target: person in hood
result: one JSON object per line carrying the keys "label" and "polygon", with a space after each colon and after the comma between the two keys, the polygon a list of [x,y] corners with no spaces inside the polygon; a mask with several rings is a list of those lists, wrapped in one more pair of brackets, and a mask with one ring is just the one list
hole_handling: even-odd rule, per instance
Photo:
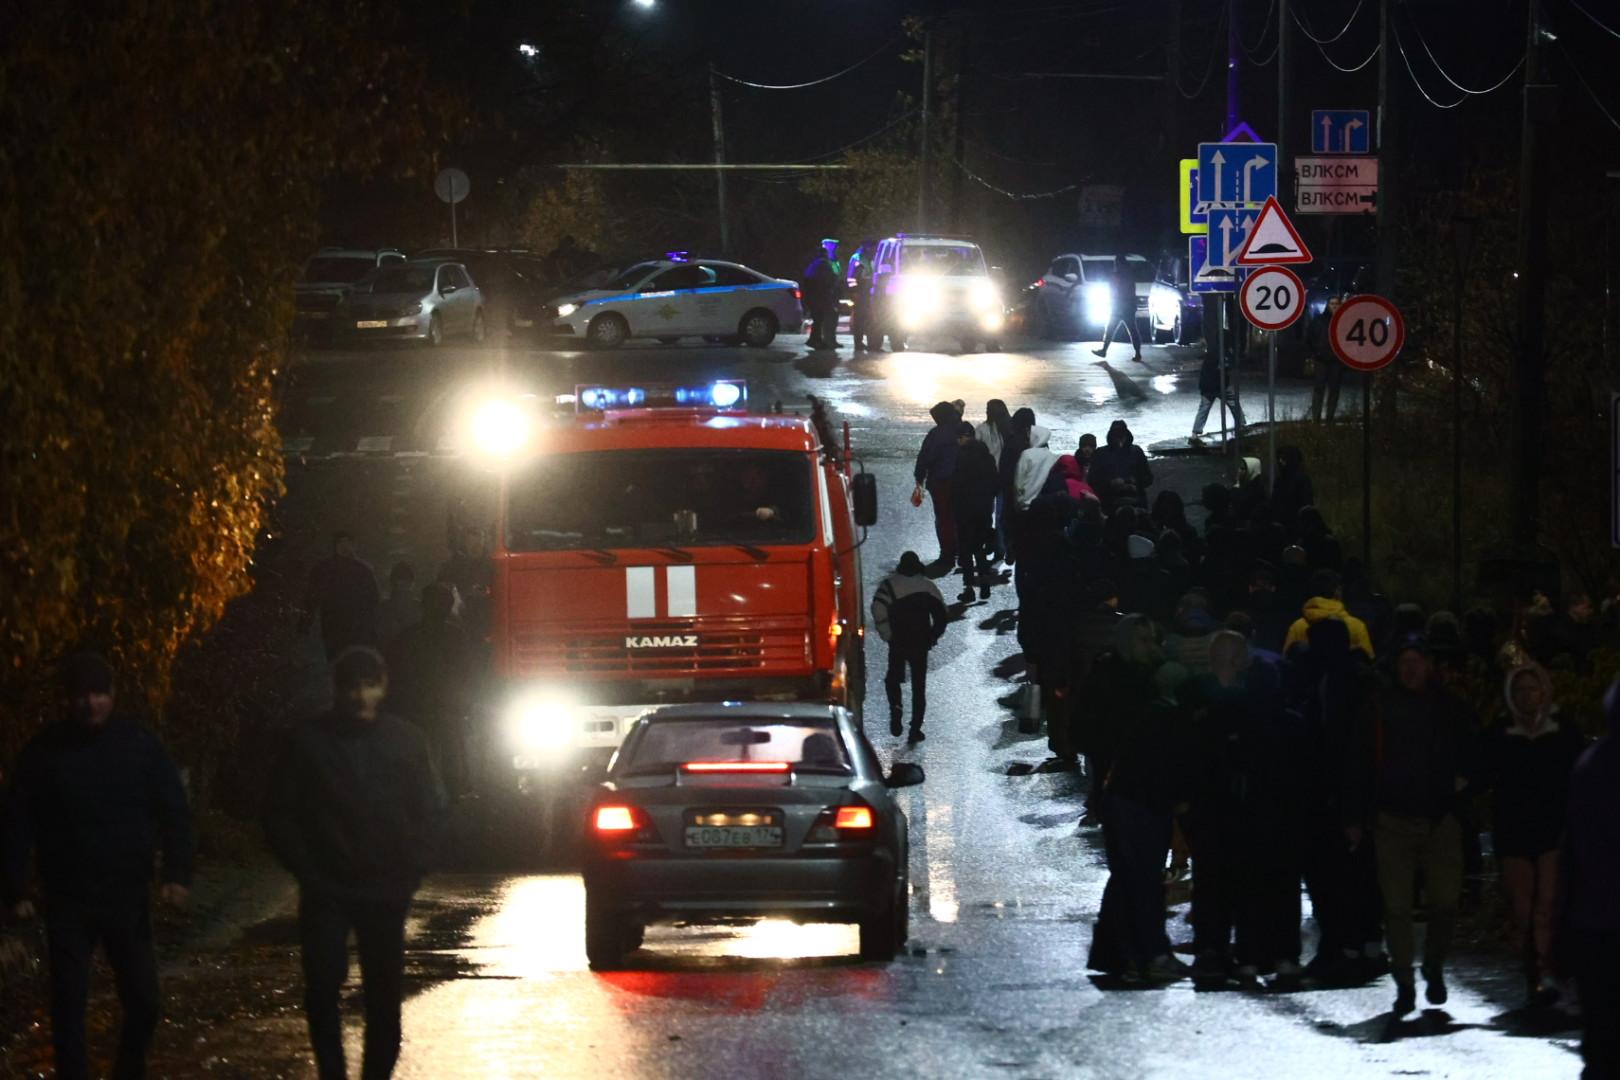
{"label": "person in hood", "polygon": [[993,515],[999,480],[997,465],[986,445],[978,440],[973,425],[963,420],[958,429],[958,457],[952,479],[952,502],[957,538],[958,563],[963,577],[963,590],[959,600],[966,604],[974,599],[974,586],[979,586],[982,599],[989,600],[991,579],[989,552],[993,542]]}
{"label": "person in hood", "polygon": [[1347,792],[1347,838],[1354,850],[1371,831],[1383,903],[1392,977],[1398,991],[1392,1012],[1398,1017],[1415,1009],[1414,895],[1419,874],[1423,882],[1428,921],[1422,963],[1428,1003],[1439,1007],[1449,998],[1443,972],[1454,934],[1462,884],[1462,847],[1457,806],[1472,786],[1477,771],[1476,722],[1463,704],[1438,686],[1429,645],[1421,635],[1413,635],[1396,647],[1393,682],[1375,691],[1364,731],[1358,735]]}
{"label": "person in hood", "polygon": [[[1057,458],[1052,470],[1048,477],[1047,486],[1048,490],[1055,490],[1078,502],[1084,499],[1099,501],[1097,495],[1084,478],[1084,470],[1075,455],[1062,455]],[[1054,480],[1058,486],[1053,488]]]}
{"label": "person in hood", "polygon": [[951,402],[939,401],[929,411],[935,425],[925,437],[914,466],[915,488],[912,497],[913,505],[920,505],[925,489],[931,502],[936,536],[940,550],[935,566],[948,567],[956,563],[958,546],[952,502],[952,480],[960,447],[959,440],[962,417]]}
{"label": "person in hood", "polygon": [[1369,659],[1373,659],[1375,655],[1368,629],[1364,622],[1347,611],[1342,599],[1342,584],[1338,575],[1330,571],[1319,571],[1311,577],[1309,591],[1311,595],[1302,607],[1302,615],[1290,627],[1284,639],[1282,652],[1286,656],[1294,646],[1304,643],[1311,625],[1324,619],[1335,619],[1345,623],[1350,636],[1351,647],[1360,651]]}
{"label": "person in hood", "polygon": [[1313,506],[1315,501],[1313,484],[1304,464],[1303,452],[1296,446],[1286,445],[1278,449],[1276,466],[1277,472],[1271,495],[1272,518],[1293,530],[1302,508]]}
{"label": "person in hood", "polygon": [[1560,995],[1552,978],[1555,918],[1560,891],[1559,852],[1574,765],[1586,748],[1586,739],[1572,723],[1560,717],[1548,672],[1536,665],[1527,665],[1511,671],[1504,681],[1505,710],[1487,739],[1487,778],[1494,791],[1494,849],[1512,914],[1517,948],[1525,963],[1526,989],[1532,1004],[1551,1004]]}
{"label": "person in hood", "polygon": [[989,450],[997,468],[998,483],[994,511],[994,544],[992,561],[1000,561],[1005,558],[1007,551],[1006,527],[1007,503],[1004,491],[1005,485],[1001,479],[1001,464],[1006,447],[1013,438],[1012,418],[1004,401],[1000,399],[992,399],[987,403],[986,420],[977,426],[976,437]]}
{"label": "person in hood", "polygon": [[1620,1027],[1614,1020],[1620,1013],[1620,905],[1615,902],[1620,893],[1620,679],[1610,685],[1603,699],[1607,734],[1582,753],[1572,776],[1562,863],[1566,897],[1562,930],[1568,937],[1583,1017],[1582,1053],[1587,1077],[1620,1077]]}
{"label": "person in hood", "polygon": [[339,995],[349,967],[347,939],[353,931],[360,961],[365,1008],[363,1077],[389,1077],[400,1052],[406,915],[434,851],[445,805],[426,738],[419,728],[382,710],[388,687],[384,658],[370,648],[350,648],[333,665],[334,700],[330,710],[292,730],[271,775],[262,823],[272,853],[299,882],[298,916],[304,978],[304,1009],[321,1080],[336,1080],[346,1075]]}
{"label": "person in hood", "polygon": [[1015,501],[1019,511],[1028,510],[1030,505],[1042,492],[1059,456],[1049,449],[1050,430],[1035,424],[1028,429],[1028,446],[1019,457],[1014,474]]}
{"label": "person in hood", "polygon": [[1089,479],[1090,468],[1098,448],[1098,440],[1094,433],[1087,433],[1081,435],[1078,441],[1075,456],[1082,470],[1082,476]]}
{"label": "person in hood", "polygon": [[49,964],[51,1029],[57,1076],[70,1080],[91,1076],[86,1044],[85,1014],[93,956],[99,946],[112,971],[123,1016],[112,1076],[145,1076],[145,1059],[159,1023],[161,998],[149,907],[149,891],[157,852],[162,851],[160,899],[176,907],[187,901],[194,854],[189,810],[179,774],[158,739],[117,704],[114,671],[103,657],[84,651],[68,657],[60,670],[61,715],[22,749],[4,818],[4,898],[13,916],[26,920],[36,913],[25,891],[31,855],[37,857]]}
{"label": "person in hood", "polygon": [[1153,481],[1153,473],[1143,451],[1134,444],[1134,439],[1124,419],[1117,419],[1111,424],[1106,437],[1106,445],[1098,450],[1088,471],[1087,481],[1100,497],[1106,512],[1125,504],[1147,508],[1147,492]]}
{"label": "person in hood", "polygon": [[948,623],[949,615],[939,591],[928,578],[920,558],[915,552],[908,551],[902,554],[895,571],[884,578],[873,594],[870,611],[879,636],[889,647],[889,657],[884,682],[889,704],[891,735],[898,737],[902,731],[903,707],[901,688],[909,669],[912,688],[911,721],[908,742],[915,743],[924,740],[923,725],[925,715],[928,654],[942,636]]}

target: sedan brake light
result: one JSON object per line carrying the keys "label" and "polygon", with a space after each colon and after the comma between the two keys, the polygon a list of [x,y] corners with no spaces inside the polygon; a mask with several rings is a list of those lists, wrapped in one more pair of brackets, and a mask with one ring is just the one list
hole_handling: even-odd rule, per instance
{"label": "sedan brake light", "polygon": [[688,772],[705,774],[726,773],[782,774],[790,771],[791,765],[786,762],[688,762],[681,767]]}
{"label": "sedan brake light", "polygon": [[834,822],[835,828],[842,830],[858,830],[871,829],[874,825],[874,818],[871,810],[868,806],[858,805],[854,806],[842,806],[837,809]]}
{"label": "sedan brake light", "polygon": [[605,805],[597,807],[594,817],[594,826],[597,831],[603,833],[620,833],[634,830],[639,827],[634,809],[624,805]]}

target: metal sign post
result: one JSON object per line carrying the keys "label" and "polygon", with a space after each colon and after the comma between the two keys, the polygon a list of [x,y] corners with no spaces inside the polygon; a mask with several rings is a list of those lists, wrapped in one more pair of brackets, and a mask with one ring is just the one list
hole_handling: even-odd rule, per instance
{"label": "metal sign post", "polygon": [[1329,326],[1329,340],[1336,355],[1346,366],[1363,373],[1363,559],[1371,566],[1371,374],[1392,362],[1404,344],[1404,320],[1393,304],[1383,297],[1374,295],[1357,295],[1346,300],[1334,315]]}
{"label": "metal sign post", "polygon": [[470,182],[465,172],[456,168],[444,168],[436,176],[434,182],[435,193],[440,200],[449,204],[452,229],[452,247],[459,247],[459,242],[456,205],[467,197],[470,191]]}

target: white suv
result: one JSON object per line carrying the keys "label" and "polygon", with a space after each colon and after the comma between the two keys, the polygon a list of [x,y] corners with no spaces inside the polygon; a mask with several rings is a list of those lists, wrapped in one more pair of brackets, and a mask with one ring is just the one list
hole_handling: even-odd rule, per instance
{"label": "white suv", "polygon": [[1005,323],[1005,303],[990,275],[980,246],[965,238],[933,234],[899,234],[880,242],[874,264],[874,307],[878,324],[900,346],[914,335],[939,334],[957,338],[966,352],[982,344],[995,351]]}
{"label": "white suv", "polygon": [[[1116,311],[1113,293],[1115,256],[1094,254],[1063,254],[1054,258],[1047,272],[1039,281],[1034,315],[1037,336],[1049,338],[1072,336],[1102,338]],[[1134,286],[1133,308],[1140,327],[1149,326],[1149,297],[1155,276],[1153,265],[1140,255],[1122,255]]]}

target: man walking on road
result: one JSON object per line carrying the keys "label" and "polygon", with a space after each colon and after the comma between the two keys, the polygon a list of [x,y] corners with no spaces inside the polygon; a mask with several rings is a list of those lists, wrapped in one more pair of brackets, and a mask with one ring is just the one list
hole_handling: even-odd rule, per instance
{"label": "man walking on road", "polygon": [[939,551],[935,566],[947,569],[956,563],[958,548],[956,522],[952,499],[952,483],[959,451],[959,433],[963,422],[961,415],[950,402],[940,401],[929,410],[935,425],[924,438],[914,468],[915,487],[911,500],[914,506],[921,506],[925,489],[930,499]]}
{"label": "man walking on road", "polygon": [[849,261],[848,278],[854,282],[850,294],[852,302],[851,328],[854,353],[882,351],[881,334],[877,333],[873,313],[873,261],[876,255],[876,242],[869,238],[862,241],[861,246]]}
{"label": "man walking on road", "polygon": [[1101,346],[1093,354],[1105,359],[1114,337],[1115,330],[1123,326],[1133,347],[1132,361],[1145,364],[1141,351],[1141,337],[1136,321],[1136,302],[1135,281],[1129,271],[1127,258],[1116,255],[1113,272],[1110,282],[1111,313]]}
{"label": "man walking on road", "polygon": [[914,551],[902,553],[896,569],[881,582],[874,593],[871,605],[873,620],[880,638],[889,645],[889,660],[884,682],[889,704],[891,734],[898,737],[902,730],[903,705],[901,687],[909,668],[912,687],[912,715],[908,741],[914,744],[923,740],[928,653],[944,633],[949,615],[939,591],[927,577],[921,559]]}
{"label": "man walking on road", "polygon": [[958,547],[958,561],[963,577],[963,590],[958,599],[964,603],[973,601],[975,584],[980,588],[980,599],[988,600],[990,595],[990,563],[989,550],[994,538],[993,513],[999,486],[998,466],[988,447],[977,439],[974,425],[964,420],[958,428],[958,458],[952,480],[952,503]]}
{"label": "man walking on road", "polygon": [[1217,400],[1223,400],[1232,414],[1234,432],[1239,432],[1246,425],[1231,364],[1232,342],[1227,342],[1227,356],[1221,357],[1213,347],[1207,349],[1199,374],[1198,385],[1201,401],[1195,417],[1190,444],[1199,445],[1211,410]]}
{"label": "man walking on road", "polygon": [[1313,363],[1313,387],[1310,410],[1313,421],[1321,421],[1324,417],[1324,394],[1326,409],[1326,420],[1331,424],[1335,419],[1345,368],[1331,348],[1330,331],[1332,318],[1342,304],[1343,296],[1330,296],[1323,311],[1310,320],[1306,334],[1308,351]]}
{"label": "man walking on road", "polygon": [[22,752],[6,816],[4,883],[7,904],[18,918],[31,918],[35,910],[25,894],[30,853],[37,851],[50,967],[52,1035],[58,1077],[73,1080],[91,1075],[84,1031],[93,952],[100,945],[113,972],[123,1017],[112,1077],[128,1079],[145,1075],[145,1059],[159,1020],[161,1000],[149,912],[149,891],[155,851],[162,850],[160,899],[176,906],[187,901],[193,856],[190,814],[179,774],[156,737],[128,715],[117,711],[112,667],[97,654],[79,653],[66,660],[61,673],[65,716],[36,736]]}
{"label": "man walking on road", "polygon": [[298,628],[301,633],[307,633],[315,617],[319,616],[323,643],[328,662],[354,645],[375,645],[377,641],[377,615],[380,599],[374,573],[370,565],[356,557],[353,536],[345,530],[333,534],[333,554],[315,564],[311,570]]}
{"label": "man walking on road", "polygon": [[339,992],[348,972],[347,937],[352,929],[356,937],[364,992],[366,1021],[362,1078],[374,1080],[390,1076],[400,1051],[405,921],[410,902],[426,869],[445,807],[424,735],[415,726],[381,711],[388,679],[383,659],[370,648],[351,648],[334,663],[334,701],[331,711],[294,729],[271,777],[263,823],[271,851],[299,881],[299,925],[305,985],[304,1006],[321,1079],[338,1080],[346,1076]]}

